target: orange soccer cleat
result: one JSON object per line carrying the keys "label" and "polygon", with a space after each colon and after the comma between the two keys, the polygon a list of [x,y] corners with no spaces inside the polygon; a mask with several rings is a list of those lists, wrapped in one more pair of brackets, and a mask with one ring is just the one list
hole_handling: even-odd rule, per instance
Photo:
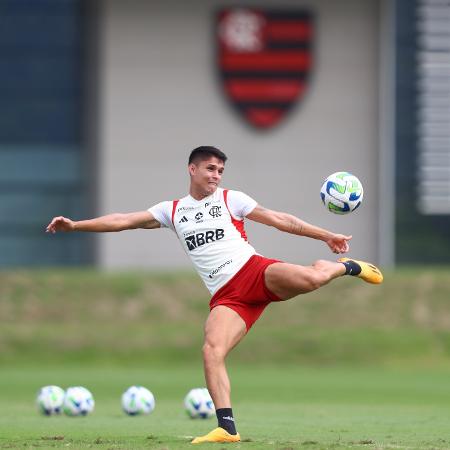
{"label": "orange soccer cleat", "polygon": [[358,277],[369,283],[376,284],[381,284],[383,280],[383,276],[380,270],[374,265],[370,263],[365,262],[344,257],[339,259],[338,258],[338,262],[350,262],[358,265],[361,269],[360,274],[354,275]]}
{"label": "orange soccer cleat", "polygon": [[229,434],[224,428],[218,427],[207,434],[203,436],[197,437],[192,440],[191,443],[194,444],[213,442],[225,443],[232,442],[240,442],[240,436],[238,432],[236,435]]}

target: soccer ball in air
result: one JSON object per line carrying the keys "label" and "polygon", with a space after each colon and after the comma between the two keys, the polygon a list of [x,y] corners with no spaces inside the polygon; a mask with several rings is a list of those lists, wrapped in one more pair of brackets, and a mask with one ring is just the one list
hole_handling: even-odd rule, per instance
{"label": "soccer ball in air", "polygon": [[79,386],[74,387],[69,387],[66,392],[65,398],[64,399],[63,410],[67,415],[72,416],[84,416],[92,412],[94,408],[95,404],[94,399],[90,391],[86,388]]}
{"label": "soccer ball in air", "polygon": [[58,386],[50,385],[49,386],[45,386],[40,389],[37,396],[36,401],[39,410],[42,414],[49,415],[60,414],[62,410],[65,394],[64,390]]}
{"label": "soccer ball in air", "polygon": [[212,417],[215,413],[215,408],[211,396],[206,388],[194,388],[189,391],[184,400],[185,409],[188,415],[192,418],[199,418],[204,419]]}
{"label": "soccer ball in air", "polygon": [[326,178],[321,188],[320,193],[323,202],[326,208],[331,212],[337,214],[346,214],[352,212],[360,206],[363,198],[363,188],[359,179],[355,176],[347,172],[336,172]]}
{"label": "soccer ball in air", "polygon": [[144,387],[140,386],[131,386],[123,393],[122,398],[122,407],[125,413],[129,415],[137,415],[150,414],[154,410],[155,406],[155,399],[153,394],[149,390]]}

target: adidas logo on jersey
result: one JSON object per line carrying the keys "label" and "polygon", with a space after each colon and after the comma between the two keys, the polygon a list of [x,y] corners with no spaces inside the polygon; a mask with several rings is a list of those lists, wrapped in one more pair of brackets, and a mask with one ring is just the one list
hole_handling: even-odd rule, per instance
{"label": "adidas logo on jersey", "polygon": [[179,223],[183,223],[188,222],[188,220],[186,216],[183,216],[179,221]]}

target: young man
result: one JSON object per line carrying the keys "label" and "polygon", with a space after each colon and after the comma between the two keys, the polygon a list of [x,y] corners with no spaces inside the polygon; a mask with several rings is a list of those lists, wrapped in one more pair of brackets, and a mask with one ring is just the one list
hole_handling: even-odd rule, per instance
{"label": "young man", "polygon": [[342,257],[336,262],[320,260],[309,266],[294,265],[260,256],[248,242],[244,228],[244,217],[292,234],[324,241],[334,254],[348,252],[350,236],[333,233],[305,222],[289,214],[266,209],[242,192],[225,190],[219,187],[227,156],[217,148],[205,146],[194,149],[190,155],[188,165],[190,180],[189,195],[179,200],[162,202],[144,211],[125,214],[112,214],[89,220],[73,221],[62,216],[54,218],[47,227],[47,232],[68,231],[108,232],[141,228],[148,229],[166,227],[174,231],[212,295],[210,303],[210,313],[206,321],[203,354],[205,379],[216,409],[218,427],[206,435],[194,439],[191,443],[212,442],[236,442],[241,440],[236,430],[231,406],[230,384],[225,365],[226,356],[242,339],[270,302],[285,300],[317,289],[335,278],[345,275],[356,276],[370,283],[379,284],[383,279],[381,272],[371,264]]}

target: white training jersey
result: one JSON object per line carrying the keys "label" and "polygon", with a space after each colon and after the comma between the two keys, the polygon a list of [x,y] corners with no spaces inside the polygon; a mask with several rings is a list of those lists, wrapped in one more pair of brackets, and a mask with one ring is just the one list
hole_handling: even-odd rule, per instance
{"label": "white training jersey", "polygon": [[250,213],[256,206],[257,202],[242,192],[218,188],[214,194],[199,201],[189,195],[179,200],[162,202],[148,209],[161,226],[172,229],[176,234],[186,252],[209,290],[213,294],[236,274],[256,251],[248,242],[244,228],[244,217]]}

